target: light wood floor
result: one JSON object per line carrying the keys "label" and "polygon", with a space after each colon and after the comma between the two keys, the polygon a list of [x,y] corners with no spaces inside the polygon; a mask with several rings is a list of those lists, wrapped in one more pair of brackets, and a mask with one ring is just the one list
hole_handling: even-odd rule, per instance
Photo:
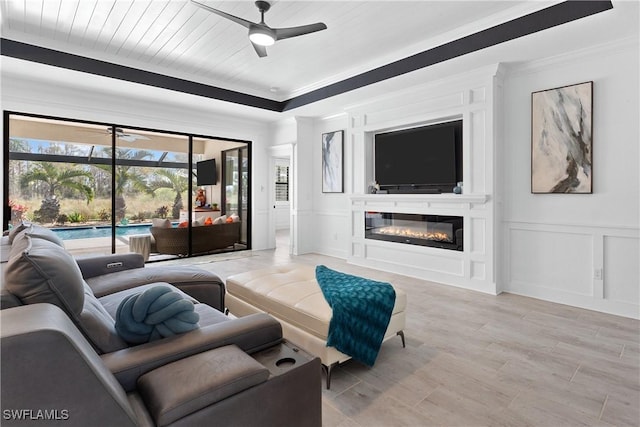
{"label": "light wood floor", "polygon": [[321,264],[342,271],[392,283],[407,292],[407,348],[402,348],[399,338],[385,342],[374,367],[370,369],[350,360],[334,371],[330,391],[323,390],[323,425],[345,427],[368,426],[640,426],[640,321],[508,294],[492,296],[389,273],[349,265],[344,260],[313,254],[290,258],[287,247],[280,246],[275,250],[224,254],[170,262],[191,263],[215,272],[224,279],[230,275],[275,264],[298,263]]}

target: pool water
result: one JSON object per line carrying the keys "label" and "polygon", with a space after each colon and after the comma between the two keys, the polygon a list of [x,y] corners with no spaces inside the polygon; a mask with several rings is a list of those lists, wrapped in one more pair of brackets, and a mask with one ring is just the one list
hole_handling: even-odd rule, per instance
{"label": "pool water", "polygon": [[[111,226],[98,226],[96,227],[86,227],[64,228],[53,228],[52,231],[56,233],[57,236],[64,240],[105,237],[111,237]],[[116,226],[116,236],[126,236],[138,234],[149,234],[150,230],[151,224],[135,224],[137,225]]]}

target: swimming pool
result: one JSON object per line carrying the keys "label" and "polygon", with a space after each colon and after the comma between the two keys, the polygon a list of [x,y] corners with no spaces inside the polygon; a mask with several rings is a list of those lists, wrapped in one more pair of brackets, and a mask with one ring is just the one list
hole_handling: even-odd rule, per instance
{"label": "swimming pool", "polygon": [[[57,236],[64,240],[68,240],[90,238],[111,237],[111,226],[97,226],[93,227],[84,227],[62,228],[52,228],[51,230],[56,233]],[[126,236],[138,234],[149,234],[150,230],[151,224],[137,224],[133,225],[122,226],[120,225],[116,226],[116,236]]]}

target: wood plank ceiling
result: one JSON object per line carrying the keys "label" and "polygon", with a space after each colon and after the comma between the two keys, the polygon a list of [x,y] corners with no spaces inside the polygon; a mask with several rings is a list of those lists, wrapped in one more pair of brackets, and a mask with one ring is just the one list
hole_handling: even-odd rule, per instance
{"label": "wood plank ceiling", "polygon": [[[266,23],[273,27],[289,27],[322,21],[328,25],[328,30],[293,39],[283,40],[268,48],[269,57],[259,59],[248,41],[246,28],[201,9],[186,0],[3,0],[1,5],[3,37],[106,61],[273,99],[283,100],[417,52],[451,39],[471,33],[471,27],[491,27],[526,2],[501,1],[272,1],[272,8],[265,16]],[[251,21],[259,21],[259,13],[252,1],[201,1],[206,4]],[[543,2],[537,8],[556,2]]]}

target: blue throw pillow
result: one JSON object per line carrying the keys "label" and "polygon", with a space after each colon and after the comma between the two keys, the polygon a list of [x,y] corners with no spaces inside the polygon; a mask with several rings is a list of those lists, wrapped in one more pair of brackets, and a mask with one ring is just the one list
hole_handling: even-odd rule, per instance
{"label": "blue throw pillow", "polygon": [[182,295],[165,286],[154,286],[140,293],[127,296],[119,305],[116,314],[115,328],[120,337],[129,344],[140,344],[182,333],[198,328],[199,315],[194,311],[194,305],[190,300],[184,299]]}

